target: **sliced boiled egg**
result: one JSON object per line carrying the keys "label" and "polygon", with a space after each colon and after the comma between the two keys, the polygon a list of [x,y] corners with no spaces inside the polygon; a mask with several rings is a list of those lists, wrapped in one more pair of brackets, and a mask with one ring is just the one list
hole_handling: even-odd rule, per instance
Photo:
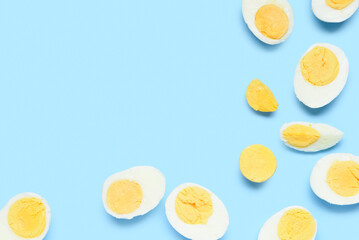
{"label": "sliced boiled egg", "polygon": [[137,216],[146,214],[157,206],[164,195],[165,191],[165,178],[159,170],[153,167],[147,166],[137,166],[114,174],[105,181],[102,192],[102,199],[106,212],[119,219],[131,219]]}
{"label": "sliced boiled egg", "polygon": [[359,0],[312,0],[312,8],[314,13],[317,18],[325,22],[337,23],[342,22],[346,20],[352,16],[357,10],[359,6]]}
{"label": "sliced boiled egg", "polygon": [[310,180],[311,187],[314,193],[320,198],[332,204],[341,205],[349,205],[359,203],[359,157],[349,154],[339,153],[341,154],[330,154],[319,160],[313,169]]}
{"label": "sliced boiled egg", "polygon": [[349,63],[347,57],[341,49],[333,45],[325,43],[318,43],[309,48],[301,59],[297,66],[294,79],[294,83],[295,93],[298,99],[307,106],[311,108],[319,108],[328,104],[338,96],[346,84],[349,72]]}
{"label": "sliced boiled egg", "polygon": [[316,234],[317,230],[317,226],[316,221],[309,211],[302,207],[298,206],[292,206],[284,209],[280,211],[271,217],[263,226],[259,234],[258,240],[282,240],[286,239],[307,240],[311,240],[315,239]]}
{"label": "sliced boiled egg", "polygon": [[265,43],[272,45],[281,43],[287,39],[291,33],[293,29],[294,25],[294,20],[293,11],[291,6],[287,0],[242,0],[242,9],[243,17],[250,30],[257,38]]}
{"label": "sliced boiled egg", "polygon": [[246,98],[248,103],[255,111],[266,112],[272,112],[276,111],[278,107],[278,103],[271,90],[264,84],[259,80],[258,79],[254,79],[248,86],[246,93]]}
{"label": "sliced boiled egg", "polygon": [[175,230],[188,239],[201,240],[216,240],[221,238],[227,230],[229,223],[229,217],[226,208],[220,199],[213,193],[207,189],[199,185],[192,183],[186,183],[175,188],[169,196],[166,202],[166,214],[169,222]]}

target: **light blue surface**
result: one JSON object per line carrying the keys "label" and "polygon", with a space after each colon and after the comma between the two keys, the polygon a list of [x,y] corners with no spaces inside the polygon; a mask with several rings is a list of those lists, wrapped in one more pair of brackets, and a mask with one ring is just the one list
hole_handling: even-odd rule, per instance
{"label": "light blue surface", "polygon": [[[337,25],[320,23],[311,12],[310,1],[291,1],[295,16],[295,27],[292,35],[285,43],[275,47],[262,44],[248,30],[242,18],[240,0],[130,0],[109,0],[13,1],[0,1],[0,66],[0,146],[0,207],[15,195],[27,191],[35,192],[46,198],[51,205],[53,220],[46,240],[81,239],[93,240],[184,239],[171,228],[164,214],[164,200],[175,186],[185,182],[194,182],[209,188],[219,196],[227,207],[230,215],[230,226],[224,239],[256,239],[262,224],[272,215],[288,205],[301,205],[309,209],[318,221],[318,240],[358,240],[359,206],[345,207],[330,206],[316,197],[309,188],[309,177],[315,162],[328,153],[349,152],[358,155],[359,118],[358,109],[359,74],[358,13],[345,23]],[[346,52],[351,66],[348,83],[341,95],[327,107],[319,110],[309,110],[296,99],[293,89],[293,76],[298,60],[309,46],[318,42],[328,42],[339,46]],[[101,190],[104,180],[113,173],[137,165],[152,165],[160,169],[167,178],[167,189],[164,199],[154,211],[133,221],[118,221],[106,214],[101,203]],[[346,132],[343,141],[332,149],[314,154],[306,154],[290,150],[281,143],[278,132],[281,125],[289,121],[304,121],[328,123]],[[238,159],[242,149],[255,143],[267,145],[277,155],[278,169],[272,179],[261,185],[251,184],[240,175]],[[272,89],[280,105],[278,111],[271,115],[257,114],[248,107],[245,98],[246,87],[253,78],[259,78]]]}

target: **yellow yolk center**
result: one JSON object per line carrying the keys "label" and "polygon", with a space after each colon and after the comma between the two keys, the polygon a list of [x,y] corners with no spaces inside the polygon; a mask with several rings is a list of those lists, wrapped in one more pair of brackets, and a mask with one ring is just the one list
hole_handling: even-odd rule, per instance
{"label": "yellow yolk center", "polygon": [[312,240],[316,232],[316,223],[312,215],[306,210],[297,208],[298,209],[292,209],[287,211],[281,218],[278,224],[278,236],[280,240]]}
{"label": "yellow yolk center", "polygon": [[262,145],[251,145],[242,151],[239,162],[240,169],[243,175],[249,180],[255,182],[263,182],[267,180],[275,173],[277,165],[276,159],[274,155],[271,150],[266,147]]}
{"label": "yellow yolk center", "polygon": [[322,135],[318,131],[310,126],[307,126],[299,124],[293,124],[285,129],[282,134],[283,134],[283,138],[286,140],[289,145],[299,148],[304,148],[309,146],[316,142],[320,137]]}
{"label": "yellow yolk center", "polygon": [[333,163],[329,170],[327,174],[327,182],[330,188],[336,193],[341,196],[346,197],[350,197],[355,196],[359,194],[359,164],[353,161],[338,161]]}
{"label": "yellow yolk center", "polygon": [[139,208],[141,204],[143,198],[143,194],[141,186],[136,182],[128,180],[120,180],[111,184],[108,190],[107,195],[107,204],[110,209],[114,212],[118,214],[128,214],[133,212]]}
{"label": "yellow yolk center", "polygon": [[335,54],[330,50],[328,48],[317,46],[310,51],[302,58],[300,63],[302,76],[303,76],[305,80],[314,85],[319,86],[324,86],[329,84],[335,80],[339,72],[339,63],[337,58]]}
{"label": "yellow yolk center", "polygon": [[345,8],[351,4],[355,0],[326,0],[326,4],[332,8],[334,9],[341,10]]}
{"label": "yellow yolk center", "polygon": [[255,18],[255,24],[260,33],[267,37],[271,39],[281,39],[288,31],[289,25],[289,21],[288,17],[284,11],[279,7],[273,4],[268,4],[270,5],[265,5],[260,8],[257,12]]}
{"label": "yellow yolk center", "polygon": [[187,187],[180,191],[177,196],[175,203],[175,208],[177,215],[184,223],[193,225],[200,224],[206,224],[208,220],[213,214],[213,205],[211,197],[209,192],[199,187]]}
{"label": "yellow yolk center", "polygon": [[30,198],[23,198],[15,202],[10,208],[8,214],[8,223],[13,232],[17,235],[23,238],[34,238],[38,237],[42,234],[45,229],[46,225],[46,208],[44,204],[40,199],[36,198],[28,197]]}
{"label": "yellow yolk center", "polygon": [[249,85],[247,89],[246,96],[248,104],[256,111],[267,112],[273,112],[277,110],[278,106],[278,104],[273,94],[269,88],[259,80],[258,79],[254,79]]}

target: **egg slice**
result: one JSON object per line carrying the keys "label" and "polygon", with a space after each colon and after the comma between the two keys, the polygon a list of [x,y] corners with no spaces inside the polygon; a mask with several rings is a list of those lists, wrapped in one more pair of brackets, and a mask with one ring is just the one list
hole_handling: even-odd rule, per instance
{"label": "egg slice", "polygon": [[329,125],[318,123],[297,122],[293,122],[284,124],[280,130],[280,136],[282,141],[288,146],[299,151],[310,152],[315,152],[330,148],[337,144],[343,137],[344,133],[337,129]]}
{"label": "egg slice", "polygon": [[290,35],[293,29],[294,25],[294,20],[293,11],[291,6],[287,0],[242,0],[242,9],[243,17],[250,30],[257,38],[265,43],[272,45],[281,43],[287,39]]}
{"label": "egg slice", "polygon": [[294,83],[295,93],[298,99],[307,106],[311,108],[319,108],[328,104],[338,96],[346,84],[349,72],[349,63],[347,57],[341,49],[333,45],[325,43],[318,43],[309,48],[301,59],[297,66],[294,79]]}
{"label": "egg slice", "polygon": [[48,204],[45,199],[38,195],[34,193],[24,193],[17,195],[10,200],[0,212],[0,240],[22,240],[27,239],[36,240],[40,240],[44,239],[49,229],[50,224],[51,220],[51,213],[50,208]]}
{"label": "egg slice", "polygon": [[311,187],[314,193],[320,198],[332,204],[341,205],[349,205],[359,203],[359,157],[349,154],[339,153],[341,154],[330,154],[319,160],[313,169],[310,180]]}
{"label": "egg slice", "polygon": [[165,191],[165,178],[159,170],[153,167],[147,166],[137,166],[114,174],[105,181],[102,192],[102,200],[107,213],[119,219],[131,219],[137,216],[146,214],[157,206],[164,195]]}
{"label": "egg slice", "polygon": [[271,217],[263,226],[259,234],[258,240],[277,240],[290,239],[307,240],[311,240],[315,239],[316,234],[317,230],[317,226],[316,221],[309,211],[304,208],[300,206],[292,206],[284,209],[280,211]]}
{"label": "egg slice", "polygon": [[337,23],[342,22],[346,20],[352,16],[357,10],[359,6],[359,0],[312,0],[312,8],[314,13],[317,18],[325,22]]}
{"label": "egg slice", "polygon": [[255,111],[266,112],[272,112],[276,111],[278,107],[278,103],[270,89],[258,79],[255,79],[248,85],[246,93],[246,98],[248,103]]}
{"label": "egg slice", "polygon": [[175,230],[188,239],[201,240],[214,240],[219,239],[226,233],[229,223],[229,217],[226,208],[220,199],[213,193],[207,189],[199,185],[192,183],[186,183],[175,188],[166,201],[166,214],[169,222]]}

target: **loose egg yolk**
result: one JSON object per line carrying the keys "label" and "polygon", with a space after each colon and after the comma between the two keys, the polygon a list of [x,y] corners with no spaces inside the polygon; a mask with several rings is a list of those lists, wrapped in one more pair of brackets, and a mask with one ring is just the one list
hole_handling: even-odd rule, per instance
{"label": "loose egg yolk", "polygon": [[355,196],[359,194],[359,164],[353,161],[335,161],[331,166],[327,174],[327,183],[332,190],[339,195],[345,197],[350,197]]}
{"label": "loose egg yolk", "polygon": [[351,4],[354,0],[326,0],[326,4],[332,8],[334,9],[341,10],[345,8]]}
{"label": "loose egg yolk", "polygon": [[260,33],[267,37],[271,39],[281,39],[288,31],[289,25],[289,21],[288,17],[281,7],[279,7],[274,4],[268,4],[270,5],[265,5],[260,8],[257,12],[255,18],[255,24]]}
{"label": "loose egg yolk", "polygon": [[8,213],[8,223],[13,232],[17,235],[23,238],[35,238],[40,236],[44,232],[46,225],[46,208],[43,202],[37,198],[29,197],[27,198],[23,198],[18,200],[13,204],[11,206]]}
{"label": "loose egg yolk", "polygon": [[317,46],[311,50],[302,58],[300,63],[302,76],[303,76],[305,80],[312,84],[316,86],[324,86],[329,84],[335,80],[338,75],[339,71],[339,64],[338,60],[336,56],[332,51],[325,47]]}
{"label": "loose egg yolk", "polygon": [[129,180],[120,180],[111,184],[107,192],[107,199],[106,197],[108,207],[114,212],[118,214],[128,214],[133,212],[139,208],[143,199],[143,194],[141,186],[137,182]]}
{"label": "loose egg yolk", "polygon": [[262,145],[251,145],[242,151],[239,162],[240,169],[242,173],[248,180],[259,183],[267,180],[275,173],[277,165],[276,159],[274,155],[271,150],[266,147]]}
{"label": "loose egg yolk", "polygon": [[320,137],[321,135],[319,131],[310,126],[307,126],[299,124],[293,124],[285,129],[282,134],[283,134],[283,138],[286,140],[289,145],[299,148],[304,148],[309,146],[316,142]]}
{"label": "loose egg yolk", "polygon": [[312,215],[307,211],[303,209],[296,208],[288,210],[281,218],[278,224],[278,229],[277,229],[279,240],[312,240],[316,232],[316,223]]}
{"label": "loose egg yolk", "polygon": [[247,89],[246,96],[248,104],[256,111],[267,112],[273,112],[277,110],[278,106],[278,104],[271,90],[264,84],[259,80],[258,79],[254,79],[249,85]]}
{"label": "loose egg yolk", "polygon": [[178,193],[175,203],[175,208],[177,215],[184,223],[194,225],[202,224],[206,224],[213,213],[213,205],[211,197],[209,192],[199,187],[193,186],[195,187],[189,187],[185,188]]}

